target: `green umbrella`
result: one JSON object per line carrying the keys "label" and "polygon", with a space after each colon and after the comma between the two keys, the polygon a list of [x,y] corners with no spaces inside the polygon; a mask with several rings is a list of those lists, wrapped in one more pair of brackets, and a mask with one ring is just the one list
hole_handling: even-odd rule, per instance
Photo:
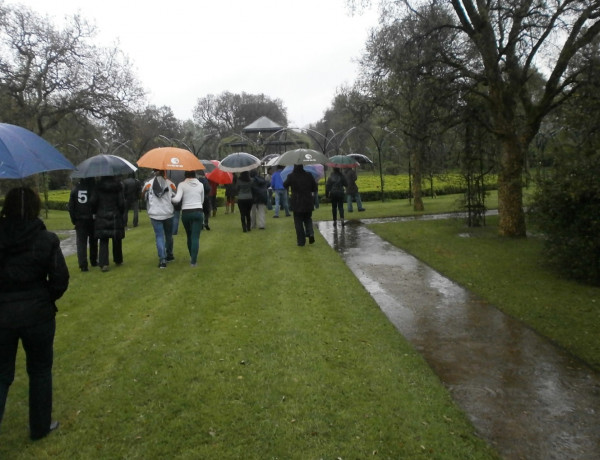
{"label": "green umbrella", "polygon": [[335,155],[330,158],[326,164],[327,166],[335,168],[354,168],[359,166],[358,162],[353,158],[347,155]]}

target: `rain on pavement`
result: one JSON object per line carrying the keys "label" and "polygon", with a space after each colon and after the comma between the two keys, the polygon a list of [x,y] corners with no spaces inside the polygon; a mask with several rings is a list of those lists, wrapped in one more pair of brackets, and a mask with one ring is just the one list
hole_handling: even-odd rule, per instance
{"label": "rain on pavement", "polygon": [[[505,459],[567,459],[590,460],[599,458],[600,446],[600,375],[524,325],[471,295],[468,291],[440,274],[407,253],[381,239],[358,221],[352,221],[342,229],[325,220],[316,224],[327,242],[337,251],[392,323],[425,359],[449,391],[456,402],[468,416],[481,437],[487,440]],[[65,256],[75,253],[75,238],[73,230],[61,243]],[[364,224],[386,220],[363,220]]]}
{"label": "rain on pavement", "polygon": [[[331,246],[336,250],[393,324],[425,359],[449,391],[455,401],[468,416],[481,437],[488,441],[505,459],[598,459],[600,454],[600,375],[524,325],[478,299],[461,287],[407,253],[383,240],[358,221],[351,221],[344,227],[334,227],[330,221],[316,223],[320,232]],[[364,223],[382,222],[386,220],[363,220]]]}

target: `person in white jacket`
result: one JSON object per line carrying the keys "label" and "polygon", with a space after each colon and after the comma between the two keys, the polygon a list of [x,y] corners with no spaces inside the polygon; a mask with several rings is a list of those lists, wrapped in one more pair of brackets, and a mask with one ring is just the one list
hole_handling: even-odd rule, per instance
{"label": "person in white jacket", "polygon": [[171,200],[175,195],[176,191],[176,185],[165,177],[165,171],[161,170],[154,170],[155,177],[146,182],[142,190],[143,199],[145,199],[147,212],[152,224],[155,233],[157,250],[159,259],[159,268],[166,268],[168,262],[174,260],[173,249],[173,223],[174,207]]}
{"label": "person in white jacket", "polygon": [[204,185],[197,179],[195,171],[186,171],[184,180],[178,185],[176,195],[172,198],[172,202],[176,204],[181,203],[181,220],[187,235],[187,245],[190,256],[190,265],[194,268],[197,264],[197,259],[199,248],[199,240],[204,221],[203,205],[204,197]]}

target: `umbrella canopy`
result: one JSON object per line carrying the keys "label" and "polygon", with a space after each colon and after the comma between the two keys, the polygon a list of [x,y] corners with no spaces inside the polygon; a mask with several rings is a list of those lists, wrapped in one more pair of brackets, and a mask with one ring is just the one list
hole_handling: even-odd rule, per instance
{"label": "umbrella canopy", "polygon": [[255,156],[245,152],[236,152],[229,155],[222,159],[218,168],[224,171],[231,172],[238,172],[249,171],[254,169],[260,166],[261,161]]}
{"label": "umbrella canopy", "polygon": [[306,165],[317,164],[326,164],[328,160],[325,155],[315,150],[309,149],[297,149],[293,150],[287,151],[281,155],[275,164],[284,166],[300,164]]}
{"label": "umbrella canopy", "polygon": [[200,160],[189,151],[184,149],[173,147],[158,147],[147,152],[137,161],[137,165],[141,167],[162,170],[176,170],[187,171],[204,170],[205,167]]}
{"label": "umbrella canopy", "polygon": [[137,167],[124,158],[115,155],[101,154],[89,158],[77,165],[76,169],[71,175],[72,178],[83,178],[109,176],[126,175],[136,171]]}
{"label": "umbrella canopy", "polygon": [[217,168],[218,164],[219,166],[219,161],[215,160],[211,160],[201,159],[201,163],[203,164],[205,168],[205,172],[210,172]]}
{"label": "umbrella canopy", "polygon": [[33,132],[19,126],[4,123],[0,123],[0,178],[7,179],[21,179],[37,173],[50,171],[75,169],[74,165],[68,160],[55,148],[45,140]]}
{"label": "umbrella canopy", "polygon": [[278,154],[270,154],[265,156],[264,156],[261,161],[261,165],[264,166],[269,167],[274,166],[275,162],[276,162],[280,155]]}
{"label": "umbrella canopy", "polygon": [[222,170],[222,169],[217,168],[212,171],[206,174],[205,177],[209,180],[215,183],[220,184],[231,184],[233,181],[233,173]]}
{"label": "umbrella canopy", "polygon": [[373,162],[370,158],[365,155],[357,153],[351,153],[347,155],[355,160],[360,164],[368,164],[372,165],[374,163]]}
{"label": "umbrella canopy", "polygon": [[327,166],[335,168],[354,168],[359,166],[358,162],[353,158],[347,155],[335,155],[330,158],[326,164]]}
{"label": "umbrella canopy", "polygon": [[[303,166],[304,170],[311,173],[317,182],[324,177],[324,169],[323,165],[319,164],[312,165],[307,165]],[[284,182],[287,177],[293,170],[293,166],[286,166],[281,172],[281,177]]]}

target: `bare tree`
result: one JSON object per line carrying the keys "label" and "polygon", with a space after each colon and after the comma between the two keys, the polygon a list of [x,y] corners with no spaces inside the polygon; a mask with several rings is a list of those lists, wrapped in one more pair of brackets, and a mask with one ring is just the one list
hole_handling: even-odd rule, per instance
{"label": "bare tree", "polygon": [[44,18],[21,6],[15,9],[2,5],[0,9],[0,88],[3,119],[26,127],[41,135],[55,127],[68,115],[75,114],[100,118],[107,118],[120,111],[132,109],[143,100],[144,94],[131,69],[129,61],[118,48],[100,48],[93,45],[95,29],[77,15],[70,18],[63,29],[58,29]]}
{"label": "bare tree", "polygon": [[263,94],[255,95],[246,93],[236,94],[228,92],[224,92],[217,96],[211,94],[199,99],[194,111],[194,121],[200,125],[208,132],[217,132],[221,138],[230,133],[238,133],[246,126],[262,116],[266,116],[282,126],[287,126],[287,111],[280,99],[272,99]]}

